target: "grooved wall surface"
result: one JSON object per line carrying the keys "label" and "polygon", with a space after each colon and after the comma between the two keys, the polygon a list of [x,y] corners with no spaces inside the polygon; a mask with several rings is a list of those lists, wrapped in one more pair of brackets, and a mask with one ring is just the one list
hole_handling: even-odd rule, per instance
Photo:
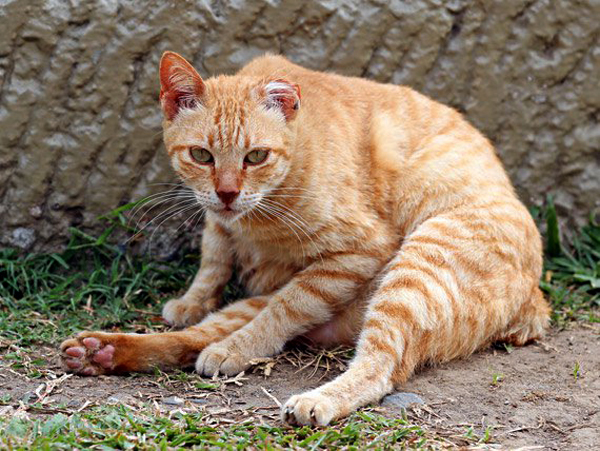
{"label": "grooved wall surface", "polygon": [[91,230],[98,226],[97,216],[162,188],[154,183],[174,181],[161,141],[157,67],[162,51],[174,50],[190,60],[203,76],[233,72],[250,59],[267,51],[280,53],[307,67],[409,85],[464,112],[494,143],[525,203],[540,203],[547,192],[554,192],[561,211],[575,219],[585,217],[600,201],[600,0],[464,0],[350,1],[306,0],[125,1],[7,0],[0,5],[0,245],[36,249],[55,249],[65,242],[69,225]]}

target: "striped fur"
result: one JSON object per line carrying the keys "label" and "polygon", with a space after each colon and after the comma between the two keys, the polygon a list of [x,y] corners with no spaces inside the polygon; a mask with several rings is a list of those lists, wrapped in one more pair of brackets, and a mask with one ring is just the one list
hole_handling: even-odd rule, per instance
{"label": "striped fur", "polygon": [[[165,144],[173,165],[207,210],[202,246],[203,260],[197,276],[185,296],[167,303],[162,314],[172,325],[189,328],[176,332],[141,336],[87,332],[62,344],[65,367],[81,374],[100,374],[194,365],[201,374],[234,374],[247,368],[251,359],[274,355],[291,339],[301,334],[324,346],[356,342],[357,352],[347,372],[317,389],[293,397],[283,406],[282,418],[290,423],[323,425],[381,397],[405,381],[418,366],[465,356],[497,340],[520,345],[540,336],[548,325],[549,309],[538,287],[542,264],[540,235],[525,207],[519,201],[490,143],[455,111],[407,88],[305,70],[278,56],[259,57],[233,76],[221,76],[204,81],[180,56],[166,52],[161,65]],[[251,297],[218,310],[220,292],[229,279],[236,264]],[[200,164],[191,156],[190,147],[206,148],[214,157],[213,164]],[[269,149],[267,160],[254,166],[243,161],[253,149]],[[181,102],[173,92],[194,92],[194,103]],[[223,189],[237,197],[229,205],[223,201]]]}

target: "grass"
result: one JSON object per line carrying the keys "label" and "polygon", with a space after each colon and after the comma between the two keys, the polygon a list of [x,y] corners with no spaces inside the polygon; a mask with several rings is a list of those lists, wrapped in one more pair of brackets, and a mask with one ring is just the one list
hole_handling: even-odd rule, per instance
{"label": "grass", "polygon": [[575,380],[576,381],[580,378],[582,373],[581,366],[579,361],[576,361],[574,365],[574,367],[572,373]]}
{"label": "grass", "polygon": [[546,230],[546,248],[544,266],[544,274],[540,282],[540,286],[547,295],[553,309],[553,322],[560,324],[570,320],[582,320],[599,323],[600,319],[597,314],[600,303],[600,227],[592,214],[587,225],[582,228],[570,238],[570,246],[566,246],[562,243],[557,214],[551,198],[549,198],[546,206],[541,215],[540,211],[534,212],[535,216],[545,216]]}
{"label": "grass", "polygon": [[497,386],[504,380],[504,375],[500,373],[495,373],[495,371],[492,375],[492,386],[496,387]]}
{"label": "grass", "polygon": [[[250,420],[239,424],[222,427],[208,424],[202,414],[175,413],[171,416],[160,415],[148,408],[136,410],[123,406],[93,408],[85,412],[67,416],[61,412],[47,418],[32,420],[13,418],[0,433],[0,443],[6,449],[59,449],[88,448],[110,450],[115,449],[162,450],[197,446],[207,449],[241,450],[249,448],[270,449],[290,448],[295,449],[354,449],[410,448],[421,447],[430,439],[422,429],[409,423],[403,419],[387,419],[381,416],[363,412],[355,414],[345,422],[330,428],[318,430],[307,427],[293,429],[256,424]],[[470,435],[469,441],[475,443],[480,439],[475,435]]]}
{"label": "grass", "polygon": [[[183,252],[171,261],[160,261],[142,255],[134,256],[115,243],[120,232],[128,231],[124,208],[105,216],[106,230],[98,236],[90,236],[76,229],[71,229],[71,238],[64,251],[44,254],[25,254],[9,249],[0,250],[0,353],[3,361],[0,365],[34,380],[43,376],[47,360],[28,355],[39,346],[55,346],[63,338],[83,329],[138,331],[165,329],[160,317],[160,305],[167,298],[177,296],[188,286],[198,266],[200,258],[196,253]],[[279,424],[259,424],[255,421],[234,425],[212,423],[206,414],[180,411],[174,413],[156,412],[150,403],[135,408],[124,406],[93,406],[81,412],[63,407],[32,403],[26,406],[27,415],[0,416],[0,449],[60,449],[83,448],[110,449],[170,449],[193,446],[224,449],[244,449],[248,447],[266,449],[288,448],[307,449],[340,448],[352,449],[373,448],[437,448],[448,441],[443,435],[433,433],[404,419],[387,419],[365,409],[329,428],[282,428]],[[555,208],[550,199],[545,208],[532,212],[546,231],[546,253],[543,278],[540,284],[553,306],[553,322],[560,326],[572,320],[599,322],[597,314],[600,305],[600,226],[593,219],[566,243],[562,240]],[[488,427],[477,434],[472,427],[461,438],[463,445],[486,443],[493,439],[493,431]],[[0,392],[0,408],[21,409],[24,403]],[[217,388],[213,382],[194,382],[197,389],[211,391]],[[228,297],[237,297],[240,290],[229,286]],[[501,376],[493,375],[493,385],[500,384]],[[573,372],[575,379],[581,374],[578,366]],[[171,377],[187,379],[186,372]]]}

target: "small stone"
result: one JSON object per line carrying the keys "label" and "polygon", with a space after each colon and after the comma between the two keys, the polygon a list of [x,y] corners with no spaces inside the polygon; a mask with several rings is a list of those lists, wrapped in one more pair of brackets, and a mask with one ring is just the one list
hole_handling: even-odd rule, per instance
{"label": "small stone", "polygon": [[76,408],[80,406],[81,404],[82,403],[78,400],[74,399],[70,400],[69,400],[67,404],[67,407],[72,408]]}
{"label": "small stone", "polygon": [[40,206],[33,206],[35,207],[31,207],[29,211],[30,214],[33,218],[38,219],[42,217],[42,210]]}
{"label": "small stone", "polygon": [[35,241],[35,231],[32,229],[19,227],[13,230],[11,240],[10,240],[12,244],[26,250],[30,248]]}
{"label": "small stone", "polygon": [[183,405],[185,401],[183,399],[176,396],[171,396],[173,397],[164,398],[162,401],[163,404],[178,406],[179,406]]}
{"label": "small stone", "polygon": [[422,405],[425,404],[424,400],[419,396],[413,393],[400,392],[402,393],[396,393],[386,396],[383,400],[381,404],[384,407],[400,409],[405,409],[411,405],[414,404]]}
{"label": "small stone", "polygon": [[107,398],[106,402],[109,404],[120,404],[137,405],[138,403],[137,399],[131,395],[124,393],[117,393]]}

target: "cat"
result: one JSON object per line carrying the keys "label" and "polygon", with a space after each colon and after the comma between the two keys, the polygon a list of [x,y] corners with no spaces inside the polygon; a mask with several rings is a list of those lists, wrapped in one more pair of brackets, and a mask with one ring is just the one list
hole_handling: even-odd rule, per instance
{"label": "cat", "polygon": [[[291,397],[282,408],[282,419],[291,424],[325,425],[381,398],[405,381],[420,366],[466,356],[498,340],[520,346],[542,335],[549,324],[549,307],[538,286],[542,267],[541,237],[528,211],[519,200],[490,142],[456,111],[405,87],[308,70],[275,55],[259,56],[234,75],[202,79],[189,62],[174,52],[166,52],[160,61],[161,102],[165,145],[175,171],[193,191],[205,214],[201,267],[186,294],[165,304],[162,316],[171,324],[184,330],[154,334],[85,332],[61,344],[63,365],[72,372],[87,376],[194,366],[201,375],[236,374],[249,367],[251,359],[276,355],[290,339],[303,336],[320,346],[354,344],[357,351],[346,372],[316,389]],[[236,266],[250,296],[218,310],[222,291]]]}

